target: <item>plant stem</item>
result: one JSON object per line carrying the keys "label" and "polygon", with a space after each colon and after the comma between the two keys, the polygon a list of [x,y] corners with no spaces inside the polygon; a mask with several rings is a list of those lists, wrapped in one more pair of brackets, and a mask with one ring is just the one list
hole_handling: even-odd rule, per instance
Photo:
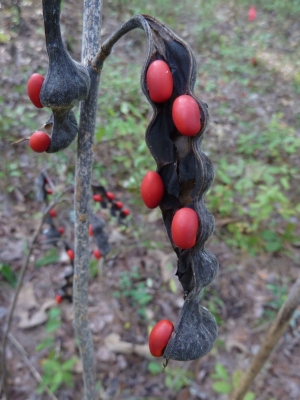
{"label": "plant stem", "polygon": [[250,365],[242,377],[238,385],[229,398],[231,400],[242,400],[247,391],[269,357],[273,349],[287,328],[294,312],[300,303],[300,276],[293,286],[286,300],[280,309],[274,321],[268,331],[261,345],[259,352],[254,357]]}
{"label": "plant stem", "polygon": [[90,207],[89,209],[93,150],[93,137],[94,135],[100,75],[90,67],[91,59],[96,53],[100,46],[101,20],[101,14],[102,0],[84,0],[84,7],[83,24],[82,57],[82,63],[88,67],[91,80],[91,85],[88,97],[81,103],[81,107],[78,140],[76,168],[75,191],[75,199],[74,203],[75,211],[75,255],[73,291],[74,309],[74,326],[79,345],[83,366],[83,373],[85,400],[95,400],[97,396],[95,384],[95,378],[94,355],[92,335],[88,323],[88,289],[89,267],[89,239],[88,232]]}
{"label": "plant stem", "polygon": [[105,41],[101,47],[100,51],[96,54],[92,62],[93,68],[100,74],[103,67],[104,62],[111,52],[113,47],[120,38],[130,31],[134,29],[139,28],[144,30],[149,37],[150,33],[150,30],[142,15],[136,15],[129,20],[125,23],[114,33]]}

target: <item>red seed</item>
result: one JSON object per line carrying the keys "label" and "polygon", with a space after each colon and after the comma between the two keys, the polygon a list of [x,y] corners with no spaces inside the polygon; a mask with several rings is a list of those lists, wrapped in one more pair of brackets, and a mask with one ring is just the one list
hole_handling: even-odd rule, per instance
{"label": "red seed", "polygon": [[101,202],[102,200],[102,196],[99,194],[94,194],[93,196],[93,200],[96,202]]}
{"label": "red seed", "polygon": [[74,252],[72,249],[68,249],[67,251],[68,257],[69,255],[70,260],[74,260],[75,257]]}
{"label": "red seed", "polygon": [[64,229],[63,227],[58,227],[58,230],[61,235],[63,235],[65,230]]}
{"label": "red seed", "polygon": [[30,99],[34,105],[38,108],[43,108],[43,106],[41,102],[40,101],[40,92],[44,81],[44,77],[38,73],[34,73],[29,79],[27,85],[27,92]]}
{"label": "red seed", "polygon": [[164,61],[160,60],[155,60],[157,61],[152,62],[149,67],[147,71],[146,76],[147,85],[149,92],[149,96],[153,102],[162,103],[166,101],[171,97],[173,90],[173,79],[172,74],[168,65]]}
{"label": "red seed", "polygon": [[157,172],[153,171],[149,171],[145,176],[142,182],[140,192],[141,190],[141,195],[143,200],[145,204],[148,208],[153,209],[157,207],[160,203],[163,197],[164,193],[164,187],[163,182],[160,176]]}
{"label": "red seed", "polygon": [[182,135],[187,136],[193,136],[200,132],[201,126],[201,120],[200,110],[198,104],[194,98],[188,95],[183,95],[176,98],[173,104],[172,111],[172,115],[173,121],[177,129]]}
{"label": "red seed", "polygon": [[118,209],[122,209],[123,205],[124,204],[120,201],[116,201],[115,204],[115,205]]}
{"label": "red seed", "polygon": [[93,252],[94,256],[96,259],[100,259],[102,257],[101,252],[97,249],[96,248]]}
{"label": "red seed", "polygon": [[122,212],[123,215],[126,216],[130,215],[130,211],[127,209],[123,209]]}
{"label": "red seed", "polygon": [[56,295],[55,297],[56,303],[60,304],[61,303],[63,299],[61,295]]}
{"label": "red seed", "polygon": [[193,209],[189,208],[180,208],[175,214],[172,221],[171,228],[171,233],[174,244],[178,247],[182,249],[187,249],[191,248],[195,245],[199,222],[198,217],[196,213]]}
{"label": "red seed", "polygon": [[49,215],[53,218],[57,216],[56,210],[52,209],[49,211]]}
{"label": "red seed", "polygon": [[36,131],[31,135],[29,140],[29,144],[32,150],[39,153],[46,151],[49,148],[51,140],[49,136],[45,132],[41,131]]}
{"label": "red seed", "polygon": [[106,197],[110,200],[114,200],[115,199],[115,195],[111,192],[106,192]]}
{"label": "red seed", "polygon": [[161,320],[154,326],[149,336],[149,349],[151,354],[155,357],[160,357],[162,356],[167,345],[171,337],[174,327],[171,321],[167,320]]}

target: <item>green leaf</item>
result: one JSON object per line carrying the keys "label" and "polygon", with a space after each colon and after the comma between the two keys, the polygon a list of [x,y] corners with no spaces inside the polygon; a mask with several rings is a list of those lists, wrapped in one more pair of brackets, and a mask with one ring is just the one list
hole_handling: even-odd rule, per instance
{"label": "green leaf", "polygon": [[147,369],[151,374],[152,375],[157,375],[162,372],[162,365],[161,365],[157,362],[149,362],[148,367],[147,365]]}
{"label": "green leaf", "polygon": [[247,392],[243,399],[244,400],[255,400],[255,394],[252,392]]}
{"label": "green leaf", "polygon": [[48,347],[51,347],[54,343],[54,338],[52,337],[49,337],[45,338],[42,342],[38,344],[35,348],[36,351],[40,351]]}
{"label": "green leaf", "polygon": [[57,249],[51,249],[41,258],[35,262],[35,267],[40,267],[45,266],[50,264],[54,264],[58,262],[59,260],[59,255]]}
{"label": "green leaf", "polygon": [[214,382],[212,386],[215,391],[216,392],[222,394],[227,394],[231,392],[232,388],[230,384],[226,382],[222,381],[216,381],[218,382]]}
{"label": "green leaf", "polygon": [[17,280],[11,267],[7,264],[4,263],[0,265],[0,273],[7,282],[13,287],[15,287],[17,282]]}
{"label": "green leaf", "polygon": [[174,279],[170,279],[169,283],[169,287],[172,293],[176,293],[177,291],[177,287],[176,283]]}
{"label": "green leaf", "polygon": [[220,363],[216,363],[215,369],[217,376],[218,374],[219,379],[224,379],[225,381],[229,380],[229,376],[227,371],[225,367]]}
{"label": "green leaf", "polygon": [[78,360],[74,357],[71,358],[63,363],[62,366],[62,370],[66,371],[71,370],[71,369],[75,364],[77,361]]}

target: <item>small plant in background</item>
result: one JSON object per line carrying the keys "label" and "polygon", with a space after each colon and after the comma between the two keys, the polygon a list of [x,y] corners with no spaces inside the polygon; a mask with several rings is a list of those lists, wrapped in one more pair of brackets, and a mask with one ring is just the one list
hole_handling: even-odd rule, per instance
{"label": "small plant in background", "polygon": [[61,386],[65,385],[72,387],[74,383],[72,369],[78,360],[78,357],[72,357],[67,360],[63,359],[60,347],[56,342],[56,334],[61,326],[61,310],[55,307],[50,309],[49,314],[48,312],[49,317],[45,327],[45,329],[48,335],[40,344],[36,346],[36,351],[46,351],[47,355],[41,360],[41,364],[43,371],[42,380],[37,390],[37,393],[42,394],[47,386],[52,394],[56,392]]}
{"label": "small plant in background", "polygon": [[11,266],[5,263],[1,263],[0,266],[0,275],[3,280],[13,287],[15,287],[17,282],[17,279]]}
{"label": "small plant in background", "polygon": [[[241,370],[236,370],[231,378],[226,368],[220,363],[218,361],[215,365],[215,372],[210,375],[212,380],[214,381],[212,387],[216,393],[221,394],[227,394],[231,393],[233,389],[237,387],[242,375],[243,374]],[[248,391],[242,400],[255,400],[255,393]]]}
{"label": "small plant in background", "polygon": [[151,281],[141,281],[142,278],[135,265],[130,272],[122,272],[120,276],[119,286],[120,290],[119,289],[113,292],[113,296],[118,299],[123,298],[128,298],[134,308],[136,308],[139,315],[144,319],[146,318],[146,307],[151,301],[153,297],[151,293],[149,293],[149,287],[151,287]]}

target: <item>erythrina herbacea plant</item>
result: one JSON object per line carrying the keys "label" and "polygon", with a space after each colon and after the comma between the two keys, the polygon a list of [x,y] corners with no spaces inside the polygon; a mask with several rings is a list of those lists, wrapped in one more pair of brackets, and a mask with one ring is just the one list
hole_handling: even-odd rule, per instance
{"label": "erythrina herbacea plant", "polygon": [[[46,125],[49,130],[48,147],[44,146],[42,151],[50,153],[65,149],[73,142],[79,129],[77,154],[75,206],[75,239],[76,263],[73,250],[65,243],[65,247],[74,269],[74,324],[79,340],[84,366],[94,364],[90,349],[86,345],[87,337],[92,348],[91,335],[87,324],[82,324],[87,314],[87,242],[88,236],[85,231],[90,222],[94,239],[104,258],[99,239],[105,224],[102,219],[90,212],[88,201],[90,197],[88,191],[92,187],[94,201],[99,201],[104,207],[109,200],[111,214],[123,218],[129,214],[120,201],[115,201],[115,195],[91,184],[93,135],[95,127],[98,89],[103,64],[111,52],[113,45],[126,33],[136,28],[144,29],[148,43],[148,50],[141,74],[141,87],[153,110],[153,115],[145,134],[146,143],[156,163],[156,171],[150,171],[141,183],[141,195],[147,207],[152,208],[159,206],[167,233],[178,260],[176,274],[182,286],[185,301],[175,324],[167,320],[160,321],[153,329],[149,338],[149,348],[153,355],[181,361],[193,360],[206,354],[210,351],[217,337],[217,324],[211,313],[199,304],[203,288],[213,281],[218,269],[218,262],[215,256],[204,248],[214,229],[214,218],[205,206],[203,198],[213,181],[214,175],[212,163],[202,150],[202,142],[209,122],[208,106],[194,94],[195,79],[198,74],[195,58],[189,45],[159,21],[149,15],[136,15],[128,21],[100,46],[100,41],[94,44],[95,34],[92,30],[96,23],[100,39],[99,13],[84,3],[89,16],[84,18],[84,28],[90,32],[84,34],[82,57],[84,66],[70,58],[61,36],[60,23],[60,10],[61,0],[42,0],[47,52],[49,59],[49,66],[38,96],[42,106],[50,108],[52,113]],[[80,123],[78,127],[73,108],[81,101]],[[94,377],[94,372],[85,368],[85,384]],[[86,45],[90,40],[94,45],[88,50]],[[92,399],[96,393],[93,389],[93,396],[85,396]],[[111,249],[108,243],[107,252]]]}

